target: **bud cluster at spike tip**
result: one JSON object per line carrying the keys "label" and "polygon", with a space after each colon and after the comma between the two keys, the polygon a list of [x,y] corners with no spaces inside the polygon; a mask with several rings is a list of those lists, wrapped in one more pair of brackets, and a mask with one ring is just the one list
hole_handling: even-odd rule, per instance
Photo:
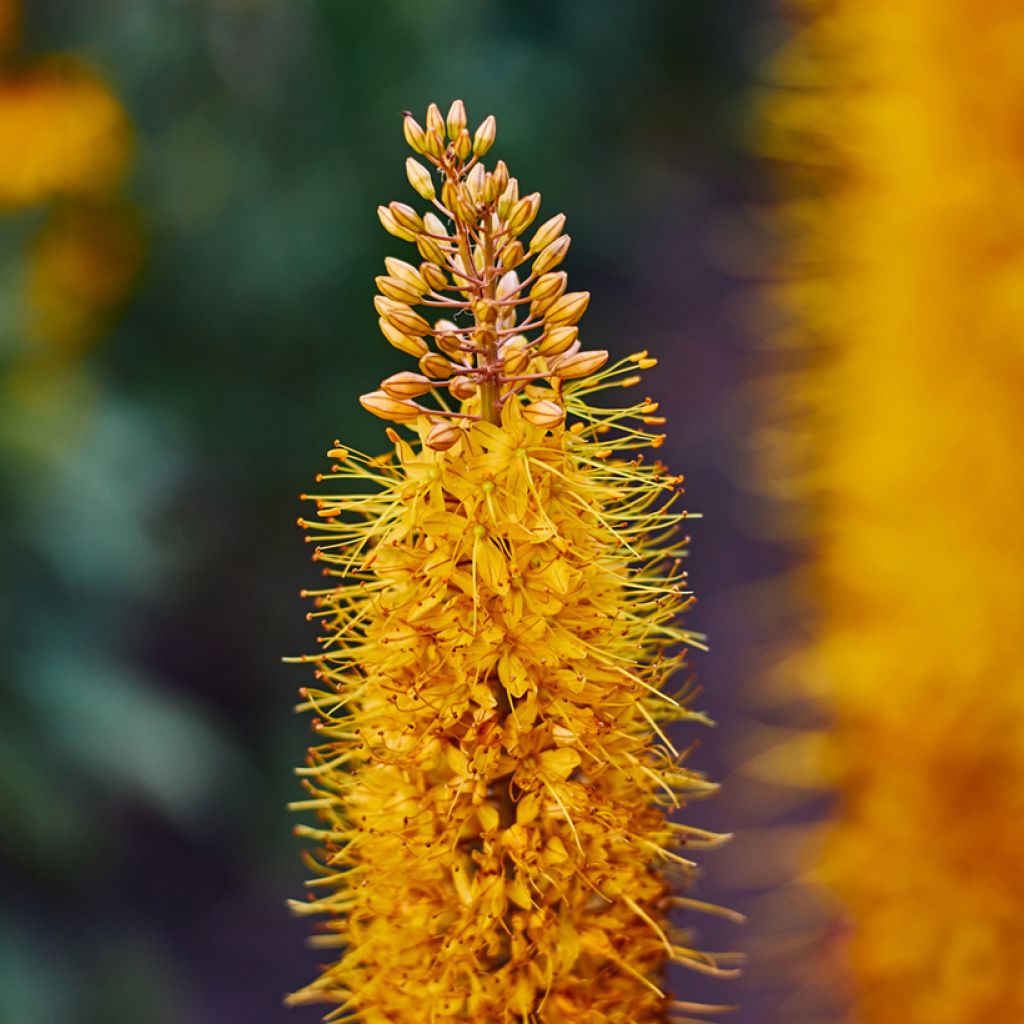
{"label": "bud cluster at spike tip", "polygon": [[291,1004],[328,1004],[327,1020],[387,1024],[669,1024],[728,1009],[672,995],[665,975],[670,964],[719,979],[734,976],[736,955],[699,952],[693,945],[690,914],[735,915],[684,895],[695,866],[690,853],[728,838],[676,820],[679,809],[717,788],[687,764],[668,731],[708,720],[692,707],[687,650],[704,644],[680,619],[693,600],[681,565],[686,543],[681,478],[645,453],[662,445],[657,403],[645,397],[620,408],[589,404],[592,396],[635,384],[656,361],[641,350],[609,366],[606,352],[581,350],[575,327],[589,296],[570,292],[558,267],[569,245],[560,214],[520,241],[539,211],[539,196],[523,196],[501,161],[489,172],[479,162],[496,138],[492,116],[471,135],[461,101],[445,116],[432,104],[423,126],[407,114],[404,135],[419,157],[406,167],[412,187],[435,208],[423,214],[399,202],[380,209],[381,221],[395,237],[417,244],[423,263],[388,259],[377,297],[384,337],[420,365],[394,373],[361,402],[370,412],[414,431],[411,441],[387,427],[393,451],[372,458],[336,442],[303,528],[327,579],[308,593],[320,632],[318,653],[292,660],[314,666],[316,683],[302,689],[298,710],[311,713],[317,740],[299,772],[309,796],[291,806],[319,819],[295,830],[311,841],[309,895],[292,908],[321,922],[312,943],[329,957],[318,978],[288,999]]}
{"label": "bud cluster at spike tip", "polygon": [[[462,430],[477,418],[499,423],[502,407],[516,395],[544,406],[530,415],[550,421],[552,404],[563,410],[562,381],[594,373],[608,361],[604,350],[582,351],[577,325],[588,305],[589,292],[567,292],[567,275],[558,269],[571,243],[561,213],[545,221],[526,239],[540,209],[539,193],[520,196],[518,183],[500,159],[489,171],[482,161],[496,138],[496,121],[489,115],[471,136],[463,103],[455,101],[445,118],[433,104],[422,127],[411,114],[404,115],[404,135],[417,156],[406,159],[407,178],[416,195],[432,207],[423,213],[398,200],[377,210],[382,224],[393,236],[417,246],[419,265],[389,257],[385,273],[376,279],[379,293],[375,301],[382,333],[393,346],[417,359],[425,389],[399,394],[386,384],[361,398],[364,407],[381,418],[407,424],[424,414],[436,425],[450,421],[425,441],[432,448],[454,444]],[[435,389],[443,394],[435,408],[416,401]],[[448,398],[457,404],[455,411],[442,407]]]}

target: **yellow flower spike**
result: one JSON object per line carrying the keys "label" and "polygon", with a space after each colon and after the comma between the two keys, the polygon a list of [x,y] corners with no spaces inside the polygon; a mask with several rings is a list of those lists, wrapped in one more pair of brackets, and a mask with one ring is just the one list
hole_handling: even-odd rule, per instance
{"label": "yellow flower spike", "polygon": [[[551,275],[546,309],[531,299],[538,260],[564,257],[563,216],[547,220],[529,254],[515,238],[539,212],[539,194],[521,198],[503,163],[490,172],[479,162],[496,134],[492,116],[476,132],[475,156],[456,144],[437,149],[439,108],[431,106],[425,132],[407,115],[404,134],[445,182],[432,214],[393,204],[380,208],[386,229],[430,252],[431,271],[391,259],[376,302],[385,338],[402,350],[415,339],[419,372],[398,371],[360,401],[370,412],[412,430],[411,441],[389,426],[392,454],[372,459],[336,443],[312,516],[301,522],[333,587],[310,593],[322,633],[319,653],[294,660],[315,665],[318,688],[302,690],[299,709],[314,712],[315,743],[299,773],[308,795],[293,806],[320,819],[298,831],[315,845],[313,893],[296,911],[327,918],[314,945],[337,952],[318,978],[288,1001],[332,1005],[328,1017],[377,1024],[662,1024],[712,1006],[674,1000],[664,980],[670,962],[722,978],[732,973],[729,956],[694,951],[672,909],[719,911],[681,896],[695,865],[678,851],[713,846],[724,838],[668,820],[670,813],[715,788],[687,766],[665,733],[670,722],[706,721],[687,706],[689,688],[666,688],[702,638],[681,628],[679,618],[691,600],[681,566],[685,512],[678,508],[681,478],[638,456],[664,439],[647,431],[655,405],[648,400],[619,408],[590,405],[592,395],[636,381],[636,357],[609,364],[606,352],[580,352],[576,326],[590,296],[564,293],[565,275]],[[447,118],[448,136],[464,137],[464,109],[456,102]],[[396,285],[415,288],[430,285],[420,296],[395,298]],[[416,305],[444,314],[430,326]]]}
{"label": "yellow flower spike", "polygon": [[[813,642],[787,656],[779,671],[823,704],[831,729],[815,759],[819,775],[837,784],[836,814],[804,870],[849,912],[841,947],[851,975],[838,983],[853,998],[849,1016],[862,1024],[951,1024],[1024,1021],[1024,871],[1024,631],[1022,627],[1024,426],[1024,5],[1007,1],[979,6],[964,0],[832,0],[805,6],[803,29],[773,68],[778,83],[765,108],[766,147],[787,162],[799,197],[778,212],[790,264],[775,294],[787,321],[787,365],[795,345],[806,349],[804,366],[774,391],[791,423],[766,439],[766,475],[775,495],[808,502],[796,525],[806,523],[810,563],[801,569],[799,586],[815,609]],[[820,974],[801,960],[800,975]]]}

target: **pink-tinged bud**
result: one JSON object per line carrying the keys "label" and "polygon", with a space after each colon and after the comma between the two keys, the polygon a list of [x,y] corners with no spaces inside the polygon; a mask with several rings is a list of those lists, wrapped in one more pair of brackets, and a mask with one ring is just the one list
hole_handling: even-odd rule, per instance
{"label": "pink-tinged bud", "polygon": [[563,379],[572,379],[587,376],[595,372],[606,364],[609,356],[608,352],[603,350],[594,350],[575,353],[567,356],[553,368],[553,375]]}
{"label": "pink-tinged bud", "polygon": [[473,153],[479,157],[485,155],[494,143],[496,135],[496,121],[493,115],[488,115],[478,128],[474,136],[473,143]]}
{"label": "pink-tinged bud", "polygon": [[547,221],[537,230],[530,242],[529,251],[533,254],[539,253],[560,236],[564,228],[566,220],[565,215],[560,213]]}
{"label": "pink-tinged bud", "polygon": [[421,396],[431,390],[434,385],[432,381],[423,375],[408,371],[402,371],[388,377],[382,381],[381,387],[391,398],[402,399],[413,399]]}
{"label": "pink-tinged bud", "polygon": [[429,170],[413,158],[409,157],[406,162],[406,169],[407,177],[411,186],[424,200],[431,201],[436,197],[436,190]]}
{"label": "pink-tinged bud", "polygon": [[446,451],[459,441],[462,435],[461,428],[449,422],[435,423],[424,439],[425,446],[437,451]]}
{"label": "pink-tinged bud", "polygon": [[563,260],[569,248],[571,240],[569,235],[563,235],[547,246],[536,258],[533,267],[534,273],[538,275],[544,274],[560,264]]}
{"label": "pink-tinged bud", "polygon": [[420,411],[414,404],[393,398],[380,389],[363,395],[358,399],[363,408],[382,419],[400,423],[412,423],[420,416]]}
{"label": "pink-tinged bud", "polygon": [[462,99],[456,99],[450,106],[446,119],[446,126],[449,139],[456,140],[459,136],[467,127],[467,113]]}
{"label": "pink-tinged bud", "polygon": [[587,308],[590,297],[590,292],[573,292],[564,295],[556,301],[546,313],[545,318],[548,324],[552,326],[571,325],[577,323]]}
{"label": "pink-tinged bud", "polygon": [[522,412],[523,418],[533,425],[547,429],[558,426],[564,421],[565,411],[561,406],[551,400],[542,400],[523,406]]}
{"label": "pink-tinged bud", "polygon": [[521,286],[518,276],[514,271],[507,271],[498,281],[496,288],[496,297],[499,301],[508,299],[514,296],[519,290]]}
{"label": "pink-tinged bud", "polygon": [[422,338],[408,335],[402,332],[382,316],[378,321],[381,331],[390,344],[398,350],[418,359],[428,351],[428,346]]}

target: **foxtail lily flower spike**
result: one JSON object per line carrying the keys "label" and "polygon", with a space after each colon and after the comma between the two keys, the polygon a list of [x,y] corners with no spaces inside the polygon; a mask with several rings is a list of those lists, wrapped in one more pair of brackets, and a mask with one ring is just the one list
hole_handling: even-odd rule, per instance
{"label": "foxtail lily flower spike", "polygon": [[707,721],[689,706],[692,684],[666,685],[701,639],[679,623],[691,599],[680,564],[684,544],[680,478],[642,453],[663,443],[656,403],[645,397],[615,409],[589,404],[603,391],[634,385],[655,361],[642,351],[609,365],[607,351],[584,349],[577,327],[590,295],[569,290],[561,265],[570,244],[562,214],[539,223],[540,195],[523,195],[504,163],[483,165],[497,133],[493,116],[471,133],[461,101],[444,118],[433,104],[423,126],[407,114],[408,179],[427,211],[396,201],[378,210],[384,229],[415,248],[420,260],[387,259],[376,302],[383,337],[418,365],[392,375],[360,401],[369,412],[389,422],[390,453],[369,458],[337,442],[304,526],[327,579],[323,589],[307,592],[322,630],[318,653],[299,659],[315,667],[316,685],[303,689],[300,710],[311,712],[317,740],[300,772],[309,794],[294,808],[317,813],[318,823],[296,829],[313,842],[308,900],[294,902],[296,912],[323,917],[314,945],[336,957],[290,1002],[331,1004],[327,1019],[375,1023],[639,1024],[689,1018],[712,1007],[672,1000],[664,980],[669,962],[715,977],[733,974],[729,956],[696,952],[671,915],[675,907],[707,908],[681,895],[694,866],[688,852],[726,838],[672,820],[677,807],[716,788],[683,762],[669,734],[669,723]]}

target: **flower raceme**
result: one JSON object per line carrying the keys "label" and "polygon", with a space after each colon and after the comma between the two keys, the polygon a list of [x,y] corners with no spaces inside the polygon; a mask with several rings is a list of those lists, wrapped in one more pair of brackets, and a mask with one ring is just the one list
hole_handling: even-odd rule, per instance
{"label": "flower raceme", "polygon": [[716,976],[732,975],[728,955],[699,953],[669,916],[673,909],[718,910],[680,895],[695,865],[679,849],[713,846],[725,838],[670,819],[673,809],[716,788],[688,766],[667,734],[670,723],[707,721],[689,706],[689,682],[669,693],[665,684],[701,638],[678,624],[691,598],[685,589],[680,478],[640,453],[662,444],[655,404],[648,398],[615,410],[589,405],[594,394],[635,384],[654,360],[642,352],[609,366],[607,352],[582,350],[576,326],[590,296],[569,290],[560,265],[570,244],[560,214],[520,241],[539,213],[539,194],[523,195],[502,161],[488,172],[482,162],[496,135],[493,116],[470,135],[461,101],[444,117],[432,104],[423,127],[406,114],[404,135],[417,154],[406,167],[412,188],[433,208],[423,215],[397,201],[378,211],[386,230],[419,249],[420,265],[388,258],[376,301],[382,333],[394,347],[418,360],[418,372],[399,371],[360,401],[373,414],[413,431],[409,441],[389,425],[392,453],[370,458],[336,442],[313,518],[301,521],[330,585],[310,593],[322,631],[319,653],[298,659],[315,665],[317,685],[303,689],[300,710],[311,711],[318,740],[300,773],[310,796],[292,807],[317,812],[317,826],[296,829],[315,843],[309,899],[292,904],[299,914],[327,915],[312,943],[339,956],[289,1002],[332,1004],[326,1019],[385,1024],[468,1021],[591,1024],[684,1020],[717,1007],[672,999],[662,977],[669,962]]}
{"label": "flower raceme", "polygon": [[836,0],[806,6],[800,31],[772,68],[777,87],[765,105],[765,146],[780,159],[792,194],[776,221],[787,259],[775,299],[786,320],[787,365],[803,349],[798,371],[781,378],[765,447],[767,476],[786,498],[806,504],[800,521],[810,557],[797,592],[818,611],[808,642],[785,654],[784,675],[825,707],[830,728],[821,739],[822,764],[837,789],[836,811],[806,875],[830,893],[829,906],[848,908],[843,941],[851,1019],[863,1024],[949,1024],[1024,1021],[1024,874],[1020,869],[1024,840],[1024,534],[1021,530],[1024,345],[1024,5],[1008,2],[979,6],[967,0]]}

